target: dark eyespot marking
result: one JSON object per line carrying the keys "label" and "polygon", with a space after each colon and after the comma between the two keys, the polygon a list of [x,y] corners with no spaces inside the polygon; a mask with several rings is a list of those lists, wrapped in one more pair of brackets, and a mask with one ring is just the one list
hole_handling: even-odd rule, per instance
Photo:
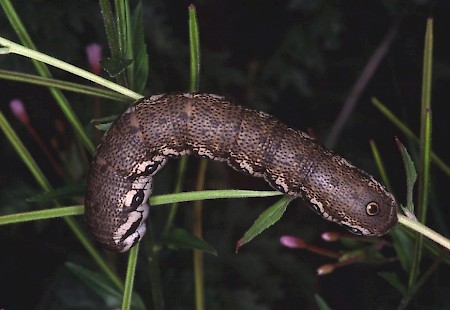
{"label": "dark eyespot marking", "polygon": [[318,214],[322,216],[322,213],[320,209],[316,204],[310,203],[309,205],[312,210]]}
{"label": "dark eyespot marking", "polygon": [[356,235],[363,235],[362,231],[354,227],[349,226],[345,225],[344,225],[348,231]]}
{"label": "dark eyespot marking", "polygon": [[141,189],[139,189],[133,197],[131,204],[131,207],[136,208],[142,204],[144,199],[145,195],[144,191]]}
{"label": "dark eyespot marking", "polygon": [[141,175],[148,176],[149,176],[154,172],[156,171],[160,164],[160,162],[154,162],[154,163],[147,166],[144,171]]}
{"label": "dark eyespot marking", "polygon": [[373,216],[378,214],[379,212],[379,207],[378,203],[374,202],[371,202],[367,204],[366,208],[366,212],[369,216]]}

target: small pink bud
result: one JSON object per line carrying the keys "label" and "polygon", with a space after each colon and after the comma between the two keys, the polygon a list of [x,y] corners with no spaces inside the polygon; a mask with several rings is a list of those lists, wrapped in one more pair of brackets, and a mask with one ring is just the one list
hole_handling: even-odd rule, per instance
{"label": "small pink bud", "polygon": [[341,234],[338,232],[324,232],[323,234],[322,232],[321,238],[325,241],[329,242],[333,242],[337,241],[341,238]]}
{"label": "small pink bud", "polygon": [[92,43],[92,44],[86,46],[86,52],[89,64],[93,73],[98,75],[101,73],[101,69],[100,62],[102,59],[102,46],[96,43]]}
{"label": "small pink bud", "polygon": [[296,237],[290,236],[282,236],[280,239],[280,243],[284,246],[288,247],[289,248],[303,248],[308,245],[301,239]]}
{"label": "small pink bud", "polygon": [[318,275],[324,275],[329,274],[333,272],[335,268],[333,264],[326,264],[321,266],[316,270]]}
{"label": "small pink bud", "polygon": [[15,117],[19,119],[23,124],[29,124],[29,118],[25,108],[21,100],[19,99],[14,99],[10,101],[10,108]]}

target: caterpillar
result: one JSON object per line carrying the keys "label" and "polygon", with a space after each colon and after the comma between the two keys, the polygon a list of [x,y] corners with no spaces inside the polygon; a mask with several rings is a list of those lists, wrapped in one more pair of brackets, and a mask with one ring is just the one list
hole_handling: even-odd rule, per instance
{"label": "caterpillar", "polygon": [[354,234],[379,236],[384,234],[397,223],[397,202],[391,193],[370,175],[352,165],[346,160],[321,146],[318,142],[303,132],[288,127],[271,115],[243,107],[215,94],[183,93],[177,94],[161,94],[141,99],[134,103],[115,121],[99,143],[88,174],[85,201],[85,219],[96,240],[105,247],[118,252],[126,252],[142,238],[146,230],[146,222],[149,212],[148,199],[152,191],[153,176],[164,166],[168,159],[192,154],[218,161],[223,161],[236,170],[257,177],[262,177],[275,189],[288,195],[302,198],[324,219],[335,222],[346,227]]}

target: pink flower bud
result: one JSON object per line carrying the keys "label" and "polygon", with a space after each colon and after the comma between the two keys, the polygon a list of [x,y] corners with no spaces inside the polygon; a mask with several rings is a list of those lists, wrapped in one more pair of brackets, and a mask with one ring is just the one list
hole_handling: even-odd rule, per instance
{"label": "pink flower bud", "polygon": [[288,247],[289,248],[299,248],[299,249],[303,248],[307,245],[303,240],[296,237],[290,236],[282,236],[280,239],[280,243],[284,246]]}
{"label": "pink flower bud", "polygon": [[102,59],[102,46],[96,43],[92,43],[92,44],[86,46],[86,50],[87,56],[91,69],[93,73],[98,75],[101,73],[101,69],[100,62]]}
{"label": "pink flower bud", "polygon": [[21,100],[19,99],[14,99],[10,101],[10,108],[15,117],[24,124],[29,124],[29,118],[25,108]]}
{"label": "pink flower bud", "polygon": [[333,264],[326,264],[321,266],[316,270],[318,275],[324,275],[332,273],[334,271],[335,267]]}
{"label": "pink flower bud", "polygon": [[323,232],[321,236],[324,241],[332,242],[337,241],[341,238],[341,233],[337,232]]}

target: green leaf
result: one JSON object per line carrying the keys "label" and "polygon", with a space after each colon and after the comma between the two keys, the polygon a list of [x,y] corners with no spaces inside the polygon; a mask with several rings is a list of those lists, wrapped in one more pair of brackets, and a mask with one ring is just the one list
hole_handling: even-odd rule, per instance
{"label": "green leaf", "polygon": [[407,294],[407,290],[406,288],[401,282],[398,277],[398,275],[392,272],[380,272],[379,275],[381,277],[384,279],[395,288],[404,296]]}
{"label": "green leaf", "polygon": [[125,59],[121,57],[112,57],[104,59],[100,62],[102,66],[108,73],[111,77],[116,77],[123,72],[128,67],[133,63],[133,60],[129,59]]}
{"label": "green leaf", "polygon": [[148,69],[149,63],[148,58],[147,47],[145,41],[145,36],[143,23],[142,4],[143,3],[139,2],[134,11],[132,18],[132,31],[133,57],[134,75],[132,79],[129,79],[133,90],[139,93],[143,92],[147,82],[148,76]]}
{"label": "green leaf", "polygon": [[118,39],[116,26],[111,5],[110,0],[100,0],[99,2],[101,9],[102,14],[106,33],[112,57],[120,57],[120,51]]}
{"label": "green leaf", "polygon": [[414,185],[417,179],[417,173],[413,162],[411,158],[403,144],[396,138],[396,142],[401,154],[403,161],[405,169],[406,177],[407,188],[406,207],[407,211],[414,215],[414,210],[413,195]]}
{"label": "green leaf", "polygon": [[92,271],[85,268],[81,266],[70,262],[66,262],[65,266],[72,272],[95,293],[104,300],[107,305],[111,307],[116,307],[120,306],[122,298],[122,293],[103,275]]}
{"label": "green leaf", "polygon": [[268,209],[261,214],[250,228],[244,235],[237,243],[236,248],[236,252],[238,252],[239,248],[250,241],[265,230],[274,224],[279,220],[286,210],[287,206],[291,200],[295,199],[289,196],[285,196],[276,203]]}
{"label": "green leaf", "polygon": [[217,252],[213,246],[203,240],[198,238],[187,231],[181,228],[174,228],[169,231],[166,242],[167,246],[172,249],[186,248],[193,249],[198,249],[217,256]]}
{"label": "green leaf", "polygon": [[101,131],[107,131],[111,126],[118,116],[116,115],[111,115],[105,117],[93,119],[91,120],[91,124],[95,124],[95,127]]}
{"label": "green leaf", "polygon": [[321,310],[331,310],[330,306],[329,306],[321,296],[317,294],[314,295],[318,308]]}
{"label": "green leaf", "polygon": [[104,123],[95,125],[96,128],[101,131],[105,131],[109,130],[110,126],[111,128],[112,122],[107,122],[109,123]]}
{"label": "green leaf", "polygon": [[49,201],[57,199],[64,199],[83,194],[85,190],[86,185],[83,181],[83,183],[76,183],[63,186],[54,190],[51,190],[25,199],[28,202],[42,202]]}
{"label": "green leaf", "polygon": [[[66,262],[65,266],[79,278],[88,287],[97,295],[104,300],[105,304],[109,308],[120,308],[122,301],[123,293],[119,290],[110,282],[108,278],[103,275],[99,273],[94,272],[79,265],[70,262]],[[136,292],[133,295],[133,309],[146,309],[144,304],[140,296]]]}
{"label": "green leaf", "polygon": [[412,240],[406,233],[397,226],[392,231],[391,235],[393,239],[393,245],[403,269],[407,272],[411,269],[412,261],[412,257],[411,252],[412,254],[414,250],[414,246]]}

